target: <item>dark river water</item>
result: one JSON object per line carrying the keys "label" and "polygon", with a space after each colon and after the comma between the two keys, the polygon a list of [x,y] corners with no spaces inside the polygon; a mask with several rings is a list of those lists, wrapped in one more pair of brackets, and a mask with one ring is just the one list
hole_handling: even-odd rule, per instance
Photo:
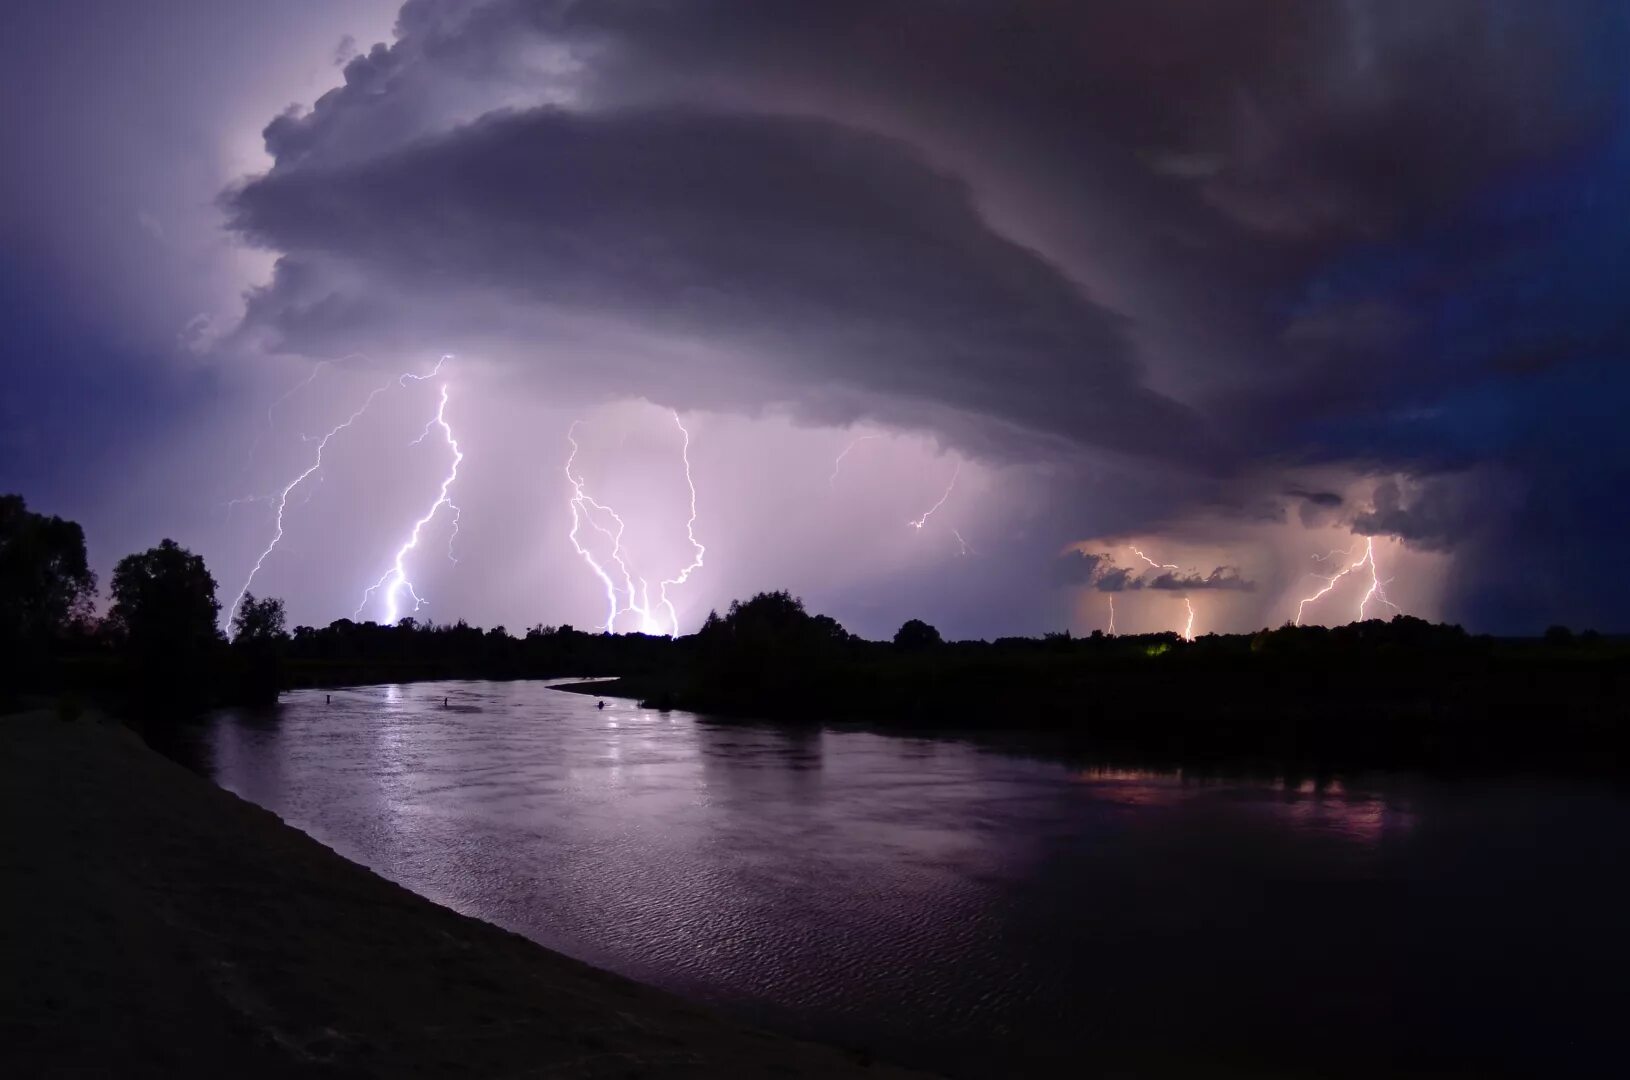
{"label": "dark river water", "polygon": [[1221,1063],[1247,1074],[1343,1075],[1453,1068],[1467,1075],[1613,1075],[1625,1019],[1630,805],[1622,790],[1586,781],[1444,781],[1381,775],[1322,781],[1217,778],[1070,764],[953,742],[856,732],[730,725],[555,691],[540,683],[449,682],[290,694],[274,711],[219,713],[208,732],[214,777],[349,857],[432,899],[589,962],[706,1001],[763,1025],[868,1049],[879,1056],[961,1075],[1198,1075]]}

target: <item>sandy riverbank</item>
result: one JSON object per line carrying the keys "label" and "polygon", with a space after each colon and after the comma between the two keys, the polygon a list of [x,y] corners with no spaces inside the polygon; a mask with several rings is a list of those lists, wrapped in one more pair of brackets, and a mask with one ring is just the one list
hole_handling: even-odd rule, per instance
{"label": "sandy riverbank", "polygon": [[7,971],[0,983],[0,1072],[14,1076],[95,1075],[279,1076],[283,1075],[593,1077],[671,1076],[890,1077],[905,1074],[863,1063],[847,1052],[752,1031],[667,995],[562,957],[508,932],[433,904],[352,863],[275,817],[163,759],[122,728],[90,718],[67,721],[33,712],[0,718],[0,857],[5,887],[0,909],[0,950]]}

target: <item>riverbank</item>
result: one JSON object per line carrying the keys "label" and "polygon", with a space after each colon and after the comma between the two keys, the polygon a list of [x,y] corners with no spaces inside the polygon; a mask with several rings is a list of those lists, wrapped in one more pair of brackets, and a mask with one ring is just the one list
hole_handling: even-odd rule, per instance
{"label": "riverbank", "polygon": [[0,1068],[10,1075],[455,1076],[904,1076],[843,1051],[753,1031],[665,994],[555,954],[520,937],[438,906],[343,858],[272,815],[165,760],[115,723],[36,712],[0,717],[0,817],[6,882],[0,937],[8,972],[0,993]]}

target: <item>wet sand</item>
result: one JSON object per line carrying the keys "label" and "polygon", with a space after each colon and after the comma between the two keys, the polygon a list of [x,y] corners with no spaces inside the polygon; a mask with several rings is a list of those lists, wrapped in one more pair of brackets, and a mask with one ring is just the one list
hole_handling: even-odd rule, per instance
{"label": "wet sand", "polygon": [[124,728],[86,716],[69,722],[37,712],[0,717],[0,957],[0,1071],[6,1075],[656,1077],[898,1077],[908,1075],[835,1049],[754,1031],[673,997],[543,949],[523,938],[439,906],[355,865],[279,819],[162,758]]}

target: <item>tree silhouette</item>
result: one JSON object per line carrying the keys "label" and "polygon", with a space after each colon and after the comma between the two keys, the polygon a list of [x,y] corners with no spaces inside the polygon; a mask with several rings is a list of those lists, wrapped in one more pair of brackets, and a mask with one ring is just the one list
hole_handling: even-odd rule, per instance
{"label": "tree silhouette", "polygon": [[18,495],[0,495],[0,639],[10,644],[25,641],[43,642],[62,633],[73,621],[88,618],[96,587],[95,575],[88,567],[83,530],[77,523],[28,511],[24,499]]}
{"label": "tree silhouette", "polygon": [[216,598],[216,583],[202,559],[167,538],[158,547],[122,558],[113,571],[111,621],[126,637],[133,651],[147,661],[162,660],[167,667],[197,659],[220,638],[215,625],[220,606]]}
{"label": "tree silhouette", "polygon": [[246,593],[233,620],[233,642],[246,644],[281,641],[286,638],[285,629],[285,612],[283,600],[275,598],[258,599],[251,593]]}
{"label": "tree silhouette", "polygon": [[919,619],[910,619],[902,625],[893,638],[894,645],[901,650],[918,651],[943,644],[943,639],[939,631],[931,625]]}

